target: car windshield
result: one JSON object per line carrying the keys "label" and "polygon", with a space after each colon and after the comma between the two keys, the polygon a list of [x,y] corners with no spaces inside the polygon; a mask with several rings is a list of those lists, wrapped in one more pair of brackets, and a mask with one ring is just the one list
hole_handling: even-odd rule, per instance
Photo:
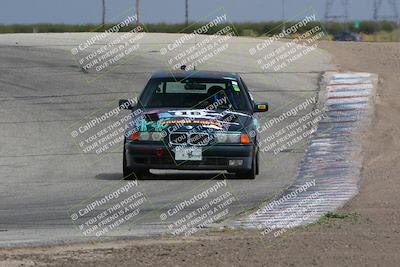
{"label": "car windshield", "polygon": [[141,105],[145,108],[167,108],[214,109],[249,110],[249,102],[247,94],[238,81],[229,79],[193,79],[189,78],[182,80],[171,79],[151,79],[147,85],[140,99]]}

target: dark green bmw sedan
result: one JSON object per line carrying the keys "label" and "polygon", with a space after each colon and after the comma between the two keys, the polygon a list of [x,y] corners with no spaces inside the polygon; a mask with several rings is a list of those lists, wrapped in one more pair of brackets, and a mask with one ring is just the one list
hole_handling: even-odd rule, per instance
{"label": "dark green bmw sedan", "polygon": [[131,110],[132,114],[127,124],[127,129],[125,135],[123,155],[123,173],[125,178],[130,179],[141,178],[149,173],[149,169],[208,170],[225,170],[242,178],[254,179],[259,171],[259,162],[256,127],[258,123],[254,113],[268,111],[268,103],[255,103],[242,78],[236,73],[204,71],[182,71],[173,72],[164,71],[155,73],[148,82],[138,99],[137,103],[133,104],[124,99],[119,102],[120,107]]}

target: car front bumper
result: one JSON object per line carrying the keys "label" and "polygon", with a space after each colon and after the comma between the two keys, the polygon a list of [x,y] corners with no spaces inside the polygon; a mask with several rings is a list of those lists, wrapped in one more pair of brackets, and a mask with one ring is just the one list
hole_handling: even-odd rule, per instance
{"label": "car front bumper", "polygon": [[[206,146],[202,147],[202,161],[176,161],[173,147],[167,147],[162,144],[147,144],[128,142],[125,145],[125,150],[127,162],[127,166],[132,169],[165,169],[188,170],[214,170],[241,171],[250,170],[252,166],[252,162],[254,154],[254,144],[244,145],[222,145]],[[242,165],[230,165],[229,162],[233,160],[242,161]]]}

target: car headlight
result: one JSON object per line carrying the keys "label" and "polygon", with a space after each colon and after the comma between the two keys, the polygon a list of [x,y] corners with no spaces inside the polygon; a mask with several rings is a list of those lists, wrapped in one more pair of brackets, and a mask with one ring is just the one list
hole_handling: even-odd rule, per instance
{"label": "car headlight", "polygon": [[141,141],[149,141],[150,137],[150,133],[148,132],[141,132],[140,131],[138,140]]}
{"label": "car headlight", "polygon": [[223,133],[219,133],[215,134],[215,141],[219,143],[224,143],[226,142],[228,138],[227,139],[227,134]]}
{"label": "car headlight", "polygon": [[151,135],[151,139],[154,141],[161,141],[163,136],[162,135],[160,132],[153,132]]}
{"label": "car headlight", "polygon": [[161,132],[139,132],[139,135],[138,140],[141,141],[160,141],[162,140],[162,136]]}
{"label": "car headlight", "polygon": [[215,142],[220,143],[240,143],[240,138],[241,134],[239,133],[217,133],[213,136],[215,136]]}

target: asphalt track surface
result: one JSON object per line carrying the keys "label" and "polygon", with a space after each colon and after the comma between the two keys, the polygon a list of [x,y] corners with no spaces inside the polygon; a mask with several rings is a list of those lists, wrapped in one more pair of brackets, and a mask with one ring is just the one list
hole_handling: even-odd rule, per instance
{"label": "asphalt track surface", "polygon": [[[139,41],[140,47],[132,54],[118,61],[116,65],[99,74],[82,72],[77,62],[78,58],[71,55],[71,49],[94,35],[87,33],[69,34],[22,34],[0,35],[0,246],[52,243],[87,240],[75,226],[69,215],[71,208],[86,202],[97,194],[125,185],[127,181],[122,181],[122,143],[118,149],[105,152],[100,155],[83,153],[75,144],[70,134],[70,127],[92,113],[102,108],[117,106],[117,99],[138,96],[153,71],[169,68],[168,62],[169,54],[162,56],[158,51],[181,36],[174,34],[147,34]],[[258,116],[261,124],[300,104],[309,98],[318,95],[320,77],[323,72],[335,68],[328,64],[331,55],[318,49],[297,60],[286,68],[278,72],[265,72],[258,66],[255,58],[249,55],[249,48],[254,47],[261,40],[248,38],[233,38],[228,41],[229,46],[227,50],[202,64],[198,69],[240,72],[256,100],[268,100],[271,110]],[[146,180],[137,182],[141,191],[146,193],[148,203],[140,210],[140,219],[120,226],[103,237],[139,237],[168,232],[167,225],[177,219],[177,217],[162,222],[159,215],[179,201],[214,185],[218,180],[210,180],[221,173],[157,171]],[[307,146],[307,140],[302,140],[299,144],[276,155],[271,151],[261,154],[261,174],[254,180],[228,179],[226,190],[235,195],[237,201],[233,203],[224,219],[228,220],[255,209],[262,203],[278,194],[293,183],[299,163]],[[310,105],[307,109],[262,133],[261,139],[290,123],[298,117],[311,111],[316,105]],[[283,44],[277,42],[268,48],[272,51]],[[201,207],[201,202],[192,204],[191,210]],[[108,42],[119,35],[115,34],[102,42]]]}

